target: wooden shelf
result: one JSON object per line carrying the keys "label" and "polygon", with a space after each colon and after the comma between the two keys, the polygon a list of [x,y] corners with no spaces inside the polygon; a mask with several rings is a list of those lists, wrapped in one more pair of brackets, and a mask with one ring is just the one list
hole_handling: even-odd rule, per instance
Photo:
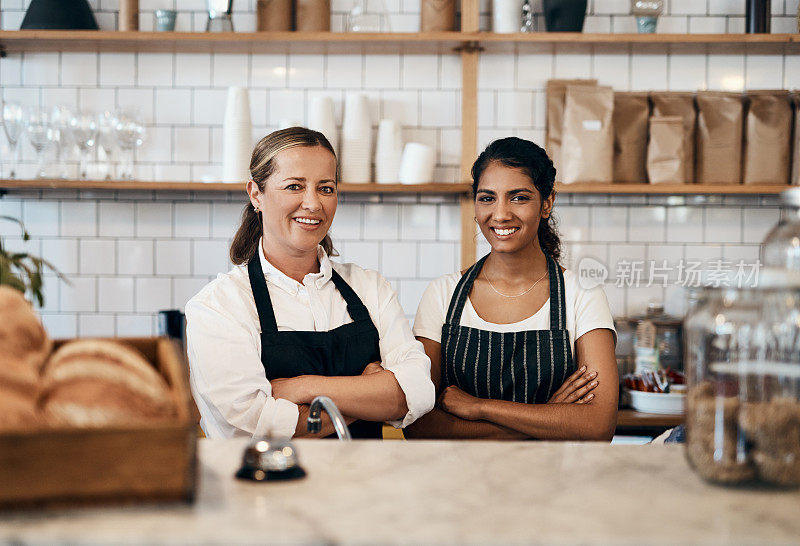
{"label": "wooden shelf", "polygon": [[[561,194],[588,194],[607,195],[611,194],[656,195],[748,195],[777,194],[794,186],[782,185],[742,185],[658,184],[597,184],[593,183],[563,184],[558,183],[555,190]],[[231,191],[244,191],[244,186],[237,183],[216,183],[168,181],[106,180],[35,179],[31,180],[0,180],[0,189],[70,189],[93,190],[198,191],[220,192]],[[434,183],[410,185],[402,184],[381,184],[373,183],[365,184],[339,183],[340,193],[420,194],[454,194],[469,195],[471,191],[471,183]]]}
{"label": "wooden shelf", "polygon": [[788,185],[765,185],[745,184],[727,185],[695,184],[615,184],[583,183],[567,184],[557,183],[556,192],[563,194],[625,194],[648,195],[696,195],[700,194],[715,195],[747,195],[778,194],[792,187]]}
{"label": "wooden shelf", "polygon": [[[60,189],[105,190],[170,191],[229,192],[244,192],[244,185],[237,183],[217,183],[162,181],[114,180],[35,179],[33,180],[0,180],[0,189]],[[363,184],[341,183],[338,190],[342,193],[372,193],[441,194],[466,194],[469,190],[469,184],[434,183],[413,185],[397,184]]]}
{"label": "wooden shelf", "polygon": [[0,31],[0,48],[7,53],[32,52],[139,52],[214,53],[269,53],[282,52],[305,53],[395,53],[401,51],[424,53],[450,52],[462,45],[465,39],[459,32],[403,33],[343,33],[321,32],[194,33],[188,32],[147,32],[22,30],[18,31]]}
{"label": "wooden shelf", "polygon": [[644,428],[648,427],[671,428],[684,423],[685,419],[685,415],[668,415],[643,413],[630,409],[622,409],[618,411],[617,424],[617,428]]}
{"label": "wooden shelf", "polygon": [[666,44],[692,43],[699,44],[728,43],[760,43],[781,44],[800,43],[800,34],[730,34],[726,33],[714,34],[677,34],[657,33],[649,34],[627,33],[614,33],[537,32],[533,33],[498,34],[494,33],[476,33],[476,40],[483,42],[548,43],[575,43],[598,44],[612,43],[633,44],[649,43]]}
{"label": "wooden shelf", "polygon": [[177,32],[23,30],[19,31],[0,31],[0,53],[41,52],[169,52],[192,53],[261,53],[282,51],[300,53],[393,53],[403,51],[422,53],[439,53],[479,47],[488,51],[523,44],[556,44],[560,43],[603,44],[764,44],[798,51],[800,47],[783,47],[791,45],[800,45],[800,34],[606,34],[584,33],[549,33],[545,32],[505,34],[478,32],[383,33],[309,32],[204,33]]}

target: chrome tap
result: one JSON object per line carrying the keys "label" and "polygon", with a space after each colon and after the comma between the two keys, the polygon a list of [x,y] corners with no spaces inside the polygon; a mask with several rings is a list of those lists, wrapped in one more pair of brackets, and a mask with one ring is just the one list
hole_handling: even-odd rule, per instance
{"label": "chrome tap", "polygon": [[334,403],[329,397],[323,396],[317,396],[312,402],[310,406],[309,415],[307,419],[307,428],[308,432],[317,433],[321,430],[321,410],[324,409],[330,417],[336,431],[339,440],[348,441],[352,439],[346,423],[342,415]]}

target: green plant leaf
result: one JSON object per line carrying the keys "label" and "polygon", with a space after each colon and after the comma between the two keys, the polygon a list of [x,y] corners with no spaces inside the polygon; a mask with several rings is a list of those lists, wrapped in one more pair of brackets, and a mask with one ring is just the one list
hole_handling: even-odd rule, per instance
{"label": "green plant leaf", "polygon": [[[0,238],[0,284],[5,284],[24,293],[30,292],[40,307],[44,305],[43,286],[43,272],[45,268],[54,272],[58,278],[69,284],[69,280],[52,264],[42,258],[31,255],[25,252],[8,253],[4,249]],[[22,222],[16,218],[0,215],[0,220],[6,220],[19,224],[22,234],[23,240],[28,241],[30,237]]]}

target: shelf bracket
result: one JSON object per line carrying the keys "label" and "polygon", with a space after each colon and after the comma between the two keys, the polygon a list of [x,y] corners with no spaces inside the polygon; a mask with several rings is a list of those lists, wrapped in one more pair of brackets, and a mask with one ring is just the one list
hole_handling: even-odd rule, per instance
{"label": "shelf bracket", "polygon": [[483,51],[484,49],[478,41],[467,41],[456,47],[454,49],[455,52],[464,52],[471,53]]}

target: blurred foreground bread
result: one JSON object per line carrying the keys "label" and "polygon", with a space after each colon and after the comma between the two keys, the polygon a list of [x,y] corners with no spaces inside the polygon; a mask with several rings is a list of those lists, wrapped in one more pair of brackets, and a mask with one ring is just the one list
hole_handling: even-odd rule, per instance
{"label": "blurred foreground bread", "polygon": [[0,429],[17,428],[32,428],[38,424],[35,408],[39,376],[43,365],[52,348],[52,342],[48,337],[37,315],[30,304],[19,291],[7,286],[0,286],[0,365]]}
{"label": "blurred foreground bread", "polygon": [[36,385],[42,367],[52,348],[52,342],[48,337],[37,315],[30,304],[19,291],[4,285],[0,287],[0,357],[0,382],[7,380],[28,385]]}
{"label": "blurred foreground bread", "polygon": [[70,342],[57,350],[47,364],[44,372],[41,405],[44,417],[51,424],[65,424],[84,427],[121,426],[132,425],[170,418],[176,414],[168,386],[164,380],[139,352],[128,346],[105,340],[88,339]]}

